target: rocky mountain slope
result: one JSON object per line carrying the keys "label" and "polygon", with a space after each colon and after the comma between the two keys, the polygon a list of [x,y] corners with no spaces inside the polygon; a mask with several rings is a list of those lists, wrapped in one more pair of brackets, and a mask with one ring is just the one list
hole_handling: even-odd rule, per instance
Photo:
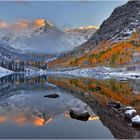
{"label": "rocky mountain slope", "polygon": [[137,65],[139,68],[140,58],[140,47],[140,1],[128,1],[127,3],[123,5],[116,8],[108,19],[104,21],[98,30],[93,34],[89,40],[73,50],[69,52],[63,57],[48,64],[50,68],[54,68],[54,64],[56,69],[57,65],[59,65],[59,69],[61,65],[62,68],[69,67],[88,67],[105,66],[118,67],[124,65]]}
{"label": "rocky mountain slope", "polygon": [[138,0],[134,1],[130,1],[126,4],[122,6],[115,8],[113,12],[109,18],[103,22],[98,31],[92,36],[88,42],[95,43],[97,43],[103,40],[107,40],[120,41],[125,39],[131,36],[132,33],[140,29],[140,1]]}

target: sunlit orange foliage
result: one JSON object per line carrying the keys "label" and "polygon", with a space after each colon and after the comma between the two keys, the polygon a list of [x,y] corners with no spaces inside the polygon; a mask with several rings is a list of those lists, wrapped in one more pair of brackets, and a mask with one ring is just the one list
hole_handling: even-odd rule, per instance
{"label": "sunlit orange foliage", "polygon": [[116,67],[120,65],[127,64],[133,59],[133,54],[136,52],[140,53],[140,36],[139,32],[134,32],[131,37],[123,41],[119,42],[113,43],[110,41],[103,41],[101,42],[95,47],[89,51],[82,54],[82,53],[75,55],[74,55],[67,57],[62,58],[49,63],[49,67],[57,66],[62,67],[89,67],[104,66],[102,65],[107,66]]}

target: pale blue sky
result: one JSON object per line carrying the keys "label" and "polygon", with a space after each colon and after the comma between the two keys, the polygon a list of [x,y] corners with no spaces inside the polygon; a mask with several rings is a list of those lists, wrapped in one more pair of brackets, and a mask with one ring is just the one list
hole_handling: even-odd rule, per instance
{"label": "pale blue sky", "polygon": [[0,19],[9,22],[14,22],[21,19],[34,20],[38,18],[44,18],[52,23],[56,26],[61,28],[82,26],[93,25],[100,26],[101,23],[108,17],[109,17],[114,8],[127,2],[125,1],[127,0],[123,1],[34,1],[24,2],[6,1],[0,1]]}

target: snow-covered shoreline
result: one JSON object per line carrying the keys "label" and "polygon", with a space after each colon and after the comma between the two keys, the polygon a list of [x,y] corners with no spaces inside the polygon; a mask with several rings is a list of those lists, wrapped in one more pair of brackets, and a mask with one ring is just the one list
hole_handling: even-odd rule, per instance
{"label": "snow-covered shoreline", "polygon": [[116,78],[133,79],[140,79],[140,71],[129,71],[117,69],[115,69],[107,67],[98,67],[96,68],[89,68],[75,69],[71,70],[55,71],[47,71],[46,74],[53,74],[58,75],[73,76],[87,78],[99,78],[103,79]]}
{"label": "snow-covered shoreline", "polygon": [[1,78],[8,75],[13,73],[13,71],[6,69],[2,67],[0,67],[0,78]]}
{"label": "snow-covered shoreline", "polygon": [[[140,79],[140,71],[129,71],[117,69],[115,69],[107,67],[97,67],[95,68],[90,68],[74,69],[59,70],[53,71],[47,71],[43,70],[37,71],[33,71],[25,74],[29,75],[27,76],[44,75],[48,74],[67,76],[72,76],[86,78],[90,78],[105,79],[116,78],[120,78],[120,80],[124,80],[124,81],[128,79]],[[0,67],[0,78],[8,75],[14,73],[14,72],[4,68]]]}

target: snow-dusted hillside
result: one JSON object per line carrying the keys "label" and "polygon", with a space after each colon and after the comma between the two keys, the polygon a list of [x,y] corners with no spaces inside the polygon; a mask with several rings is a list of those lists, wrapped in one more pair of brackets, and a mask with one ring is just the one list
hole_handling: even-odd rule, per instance
{"label": "snow-dusted hillside", "polygon": [[12,73],[12,71],[4,68],[2,67],[0,67],[0,73]]}
{"label": "snow-dusted hillside", "polygon": [[82,27],[71,29],[66,29],[65,32],[67,35],[67,36],[66,40],[73,46],[77,46],[83,44],[85,42],[97,31],[98,27],[94,26],[85,26],[87,27]]}
{"label": "snow-dusted hillside", "polygon": [[0,67],[0,78],[13,73],[13,72],[9,70],[2,67]]}

